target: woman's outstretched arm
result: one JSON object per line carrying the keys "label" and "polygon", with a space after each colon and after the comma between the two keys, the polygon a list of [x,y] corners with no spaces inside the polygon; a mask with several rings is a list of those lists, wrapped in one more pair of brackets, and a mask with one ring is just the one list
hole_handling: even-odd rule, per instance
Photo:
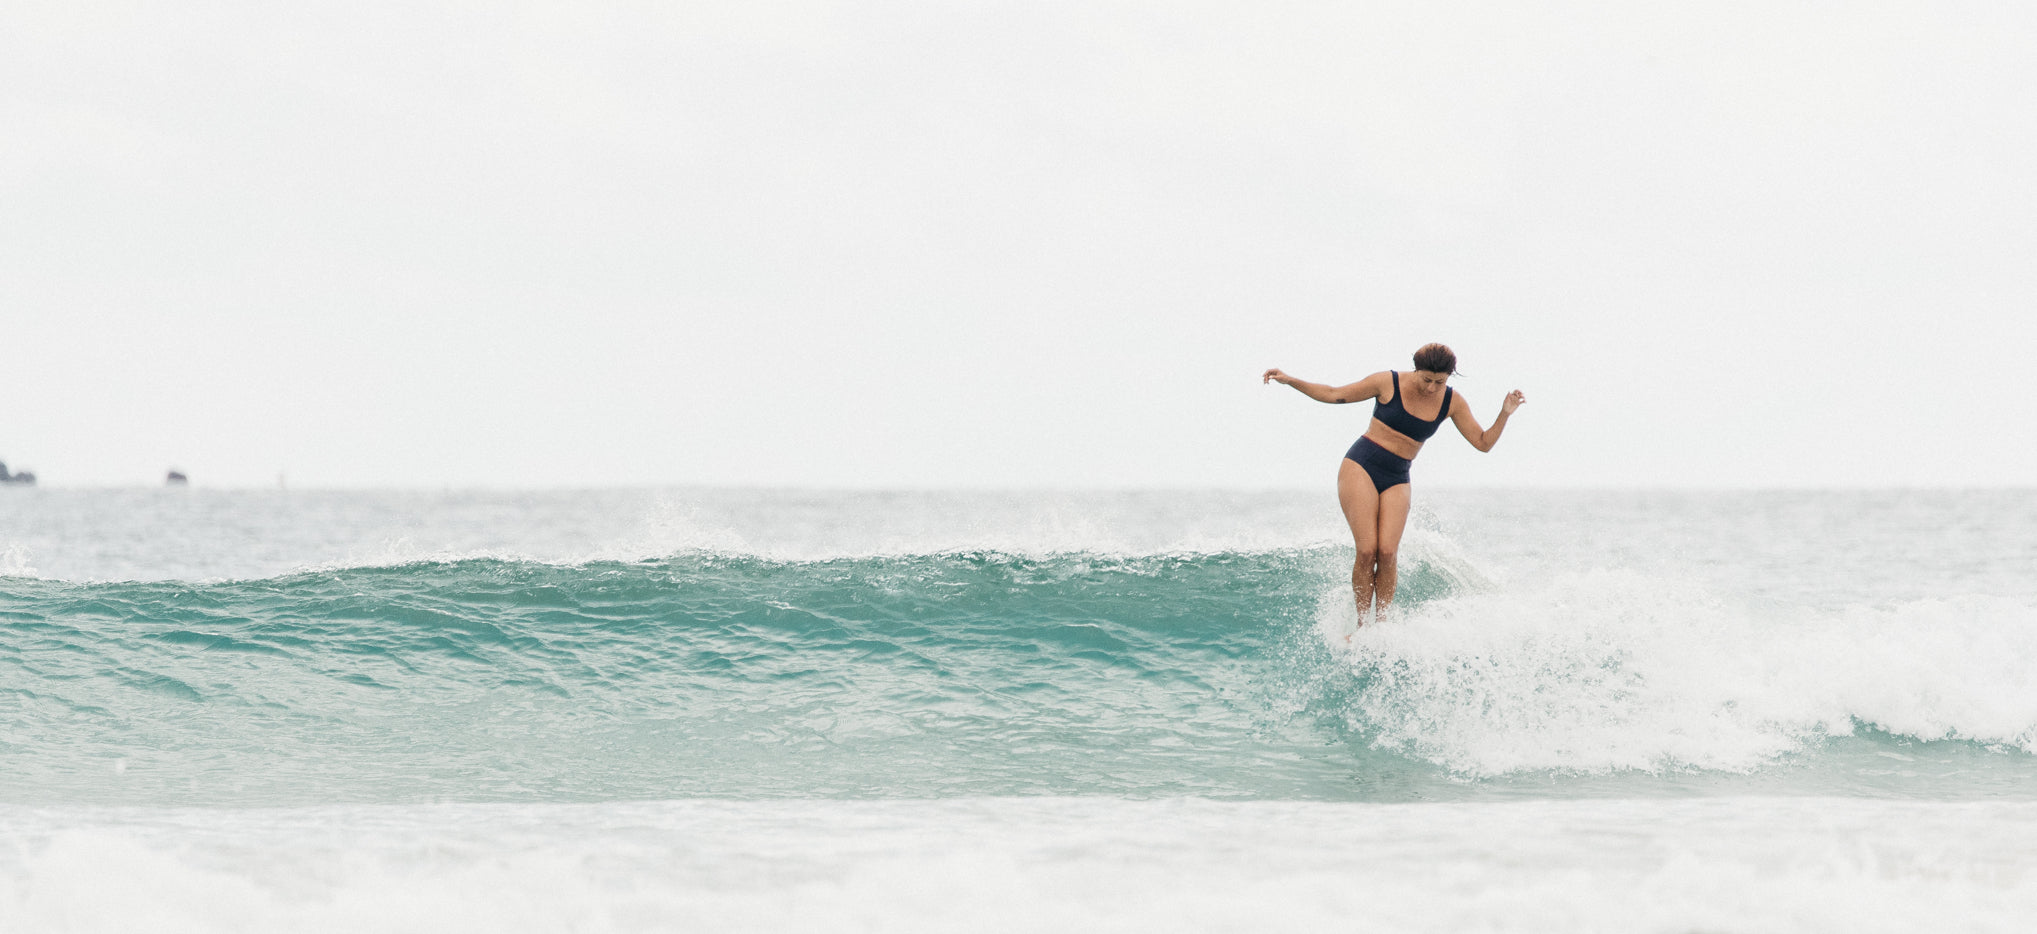
{"label": "woman's outstretched arm", "polygon": [[1266,370],[1262,378],[1262,384],[1277,382],[1294,388],[1310,398],[1322,402],[1336,404],[1359,402],[1378,397],[1384,392],[1389,379],[1386,372],[1375,373],[1351,384],[1336,387],[1304,381],[1286,374],[1278,368]]}
{"label": "woman's outstretched arm", "polygon": [[1461,394],[1457,394],[1450,413],[1454,424],[1469,443],[1481,452],[1489,452],[1499,439],[1510,416],[1526,400],[1521,390],[1513,390],[1503,401],[1501,412],[1489,428],[1482,428],[1470,411],[1470,405]]}

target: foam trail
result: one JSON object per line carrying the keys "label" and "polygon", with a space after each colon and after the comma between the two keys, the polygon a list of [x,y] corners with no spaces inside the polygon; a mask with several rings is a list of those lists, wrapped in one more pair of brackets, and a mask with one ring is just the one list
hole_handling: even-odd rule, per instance
{"label": "foam trail", "polygon": [[1351,926],[1410,932],[1850,931],[2019,931],[2037,914],[2037,806],[2028,802],[1960,804],[1794,799],[1391,805],[1060,798],[869,802],[677,802],[608,805],[161,811],[0,810],[0,912],[25,931],[364,931],[462,932],[699,930],[1122,931],[1348,930]]}
{"label": "foam trail", "polygon": [[1343,640],[1350,613],[1326,598],[1317,625],[1330,645],[1349,646],[1348,662],[1359,686],[1347,711],[1355,728],[1371,731],[1382,746],[1404,750],[1464,774],[1485,776],[1540,770],[1675,769],[1751,770],[1829,737],[1853,735],[1857,724],[1919,740],[1958,739],[2037,752],[2037,608],[2016,599],[1987,598],[1917,601],[1882,607],[1752,609],[1729,605],[1693,588],[1631,573],[1601,571],[1562,575],[1541,588],[1460,593],[1403,607],[1398,618]]}

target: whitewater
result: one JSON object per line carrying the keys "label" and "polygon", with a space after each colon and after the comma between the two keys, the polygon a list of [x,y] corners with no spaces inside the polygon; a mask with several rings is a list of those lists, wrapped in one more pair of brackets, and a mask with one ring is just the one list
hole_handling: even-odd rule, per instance
{"label": "whitewater", "polygon": [[526,493],[27,489],[0,494],[0,930],[167,930],[1201,930],[1610,931],[2018,929],[2037,909],[2037,491],[1423,492],[1402,557],[1402,597],[1391,619],[1358,629],[1346,582],[1351,551],[1330,493],[894,493],[692,490]]}

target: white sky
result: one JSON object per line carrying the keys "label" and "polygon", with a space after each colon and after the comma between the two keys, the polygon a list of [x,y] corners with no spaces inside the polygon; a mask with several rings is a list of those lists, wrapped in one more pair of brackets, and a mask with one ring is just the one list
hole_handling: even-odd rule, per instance
{"label": "white sky", "polygon": [[156,482],[173,465],[209,485],[393,485],[1211,486],[1327,488],[1368,407],[1324,407],[1256,379],[1265,366],[1335,383],[1394,366],[1429,339],[1453,344],[1481,419],[1515,386],[1531,397],[1491,456],[1442,434],[1416,466],[1416,484],[1686,486],[2037,484],[2037,377],[2022,357],[2037,346],[2037,7],[2018,3],[813,3],[426,3],[11,2],[0,8],[0,458],[53,486]]}

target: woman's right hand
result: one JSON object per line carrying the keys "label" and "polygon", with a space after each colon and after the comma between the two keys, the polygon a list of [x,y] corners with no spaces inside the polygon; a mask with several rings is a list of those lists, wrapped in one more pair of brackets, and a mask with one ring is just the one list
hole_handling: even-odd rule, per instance
{"label": "woman's right hand", "polygon": [[1265,371],[1262,378],[1262,385],[1267,383],[1278,382],[1284,385],[1291,385],[1294,379],[1277,368],[1273,368]]}

